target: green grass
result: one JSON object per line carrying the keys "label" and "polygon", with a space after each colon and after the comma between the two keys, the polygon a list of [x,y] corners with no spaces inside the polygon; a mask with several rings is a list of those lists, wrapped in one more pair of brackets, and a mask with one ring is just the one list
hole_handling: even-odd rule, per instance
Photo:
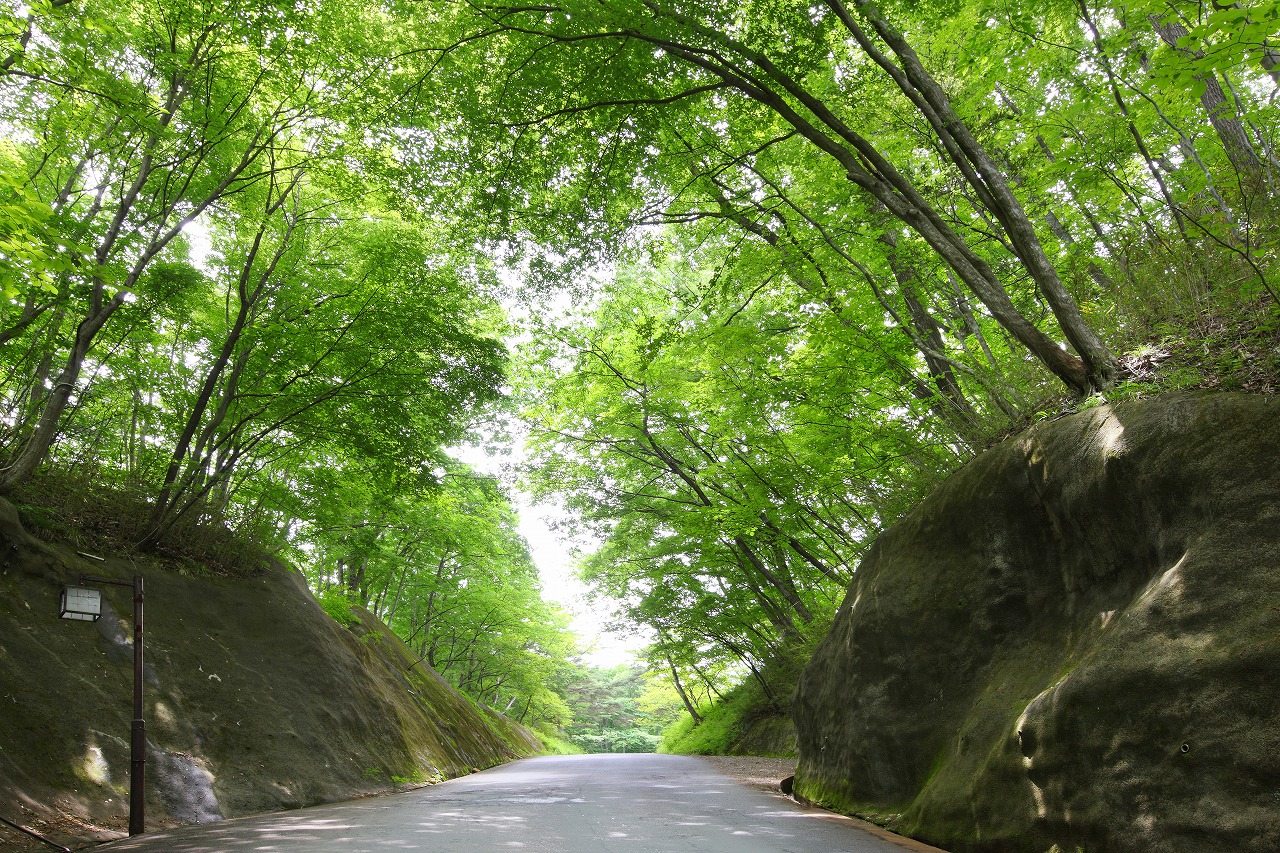
{"label": "green grass", "polygon": [[678,754],[711,755],[733,754],[735,745],[746,735],[750,723],[761,715],[764,702],[761,692],[755,684],[746,682],[731,690],[723,700],[699,711],[704,718],[698,725],[687,715],[664,730],[658,752]]}
{"label": "green grass", "polygon": [[541,741],[544,747],[544,754],[551,755],[569,755],[582,754],[583,750],[571,742],[552,731],[535,725],[532,730],[537,738]]}
{"label": "green grass", "polygon": [[[347,628],[351,628],[360,623],[360,619],[354,610],[352,601],[343,589],[336,587],[321,591],[315,596],[324,611],[337,622]],[[368,637],[377,636],[371,633],[364,636]]]}
{"label": "green grass", "polygon": [[816,642],[825,634],[829,624],[826,619],[813,622],[810,636],[786,645],[760,668],[760,674],[769,685],[768,696],[757,677],[748,677],[726,692],[723,698],[698,709],[703,720],[697,725],[687,713],[663,731],[657,752],[702,755],[749,755],[794,757],[796,753],[795,729],[790,719],[790,699]]}

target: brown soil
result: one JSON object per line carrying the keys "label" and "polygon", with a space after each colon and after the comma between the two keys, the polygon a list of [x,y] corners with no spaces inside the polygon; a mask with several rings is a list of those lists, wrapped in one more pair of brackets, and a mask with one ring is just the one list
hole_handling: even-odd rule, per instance
{"label": "brown soil", "polygon": [[11,807],[3,817],[50,840],[52,844],[43,842],[0,822],[0,851],[7,853],[50,853],[61,847],[77,850],[91,848],[102,842],[127,836],[126,823],[122,821],[119,826],[110,828],[91,824],[67,812],[59,811],[41,816],[28,808],[23,807],[16,811]]}
{"label": "brown soil", "polygon": [[713,765],[716,770],[750,787],[776,793],[780,792],[780,781],[795,774],[798,759],[792,758],[741,756],[697,756]]}

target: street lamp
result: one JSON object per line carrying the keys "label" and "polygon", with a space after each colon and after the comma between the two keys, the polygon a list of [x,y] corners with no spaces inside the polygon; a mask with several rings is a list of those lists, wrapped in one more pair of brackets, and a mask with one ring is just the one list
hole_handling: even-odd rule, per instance
{"label": "street lamp", "polygon": [[95,621],[101,616],[101,592],[97,588],[68,585],[63,589],[60,601],[59,617],[68,620]]}
{"label": "street lamp", "polygon": [[108,584],[133,588],[134,616],[133,622],[134,636],[134,708],[131,732],[130,759],[130,803],[129,836],[144,833],[144,780],[146,743],[143,711],[143,577],[135,575],[131,581],[77,574],[74,583],[64,587],[60,599],[59,618],[80,621],[95,621],[101,616],[101,591],[84,584],[89,583]]}

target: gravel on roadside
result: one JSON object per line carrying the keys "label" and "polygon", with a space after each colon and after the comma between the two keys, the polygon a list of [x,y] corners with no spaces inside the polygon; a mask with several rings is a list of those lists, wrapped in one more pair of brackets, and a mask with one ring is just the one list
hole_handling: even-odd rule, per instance
{"label": "gravel on roadside", "polygon": [[713,765],[716,770],[749,787],[777,793],[782,780],[795,774],[798,758],[743,756],[695,756]]}

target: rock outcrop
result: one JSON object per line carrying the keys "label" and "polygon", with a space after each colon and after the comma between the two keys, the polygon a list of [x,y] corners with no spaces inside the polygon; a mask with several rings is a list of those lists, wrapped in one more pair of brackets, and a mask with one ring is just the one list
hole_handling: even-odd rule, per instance
{"label": "rock outcrop", "polygon": [[0,500],[0,814],[26,824],[48,821],[58,839],[102,837],[93,827],[122,828],[128,809],[129,738],[132,701],[131,591],[127,588],[103,587],[107,613],[97,622],[62,622],[57,617],[58,593],[74,572],[126,579],[141,573],[146,581],[145,626],[148,828],[334,801],[413,782],[452,777],[539,751],[542,746],[528,732],[461,696],[368,613],[352,629],[338,625],[316,604],[299,573],[275,563],[250,579],[204,577],[122,559],[90,560],[68,547],[36,542],[24,532],[11,505]]}
{"label": "rock outcrop", "polygon": [[801,753],[795,792],[844,812],[865,814],[952,851],[1180,853],[1280,850],[1280,400],[1222,394],[1175,396],[1095,408],[1036,427],[978,457],[880,537],[861,564],[832,628],[803,674],[794,708]]}

